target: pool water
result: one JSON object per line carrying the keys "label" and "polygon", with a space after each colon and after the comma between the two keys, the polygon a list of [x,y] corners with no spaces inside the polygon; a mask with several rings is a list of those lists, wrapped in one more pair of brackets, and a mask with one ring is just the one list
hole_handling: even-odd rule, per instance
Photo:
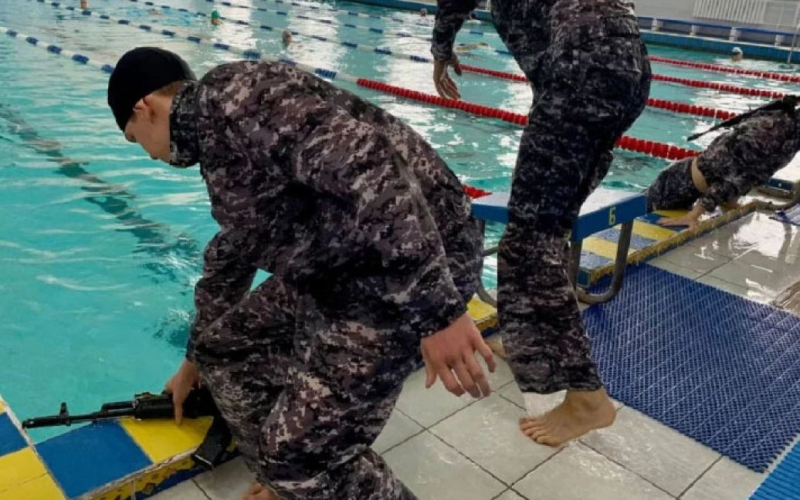
{"label": "pool water", "polygon": [[[130,398],[135,392],[159,390],[181,361],[193,310],[193,284],[200,275],[203,244],[216,232],[203,182],[195,169],[177,170],[153,161],[120,134],[104,101],[108,75],[4,36],[0,40],[0,286],[2,329],[0,336],[0,391],[21,419],[56,412],[61,401],[68,401],[73,412],[93,411],[104,401]],[[434,94],[430,65],[362,52],[298,36],[287,50],[280,43],[280,31],[269,32],[230,23],[214,28],[195,15],[152,8],[125,0],[91,0],[93,10],[140,23],[174,27],[222,42],[282,55],[304,63]],[[491,190],[508,189],[521,131],[517,126],[428,106],[338,82],[342,86],[400,116],[433,144],[465,183]],[[0,24],[111,64],[126,50],[139,45],[157,45],[183,54],[199,75],[236,57],[224,51],[86,17],[29,0],[0,1]],[[409,23],[359,18],[327,12],[322,13],[262,0],[237,0],[241,3],[290,12],[286,15],[217,6],[222,16],[349,41],[428,57],[430,49],[425,41],[330,26],[296,17],[300,14],[427,37],[431,28],[415,25],[421,20],[414,13],[394,13]],[[712,120],[648,109],[627,134],[637,137],[701,149],[713,138],[712,134],[689,146],[683,137],[712,125]],[[532,93],[526,85],[467,74],[458,80],[464,100],[520,112],[528,108]],[[648,185],[667,162],[620,150],[604,185],[612,188],[638,190]],[[652,97],[740,111],[763,102],[758,99],[654,82]],[[655,64],[656,73],[790,92],[798,89],[789,84]],[[500,70],[519,72],[511,58],[480,50],[467,63]],[[652,46],[652,54],[694,61],[728,63],[723,56]],[[204,0],[171,0],[170,5],[208,14],[214,7]],[[487,41],[494,49],[503,45],[486,24],[487,36],[460,35],[459,42]],[[749,60],[742,65],[775,71],[795,71],[777,64]],[[368,13],[385,11],[358,4],[346,4],[348,9]],[[62,429],[35,431],[34,438],[40,440]],[[486,276],[491,285],[495,261],[489,258]],[[495,241],[501,228],[494,227],[489,237]]]}

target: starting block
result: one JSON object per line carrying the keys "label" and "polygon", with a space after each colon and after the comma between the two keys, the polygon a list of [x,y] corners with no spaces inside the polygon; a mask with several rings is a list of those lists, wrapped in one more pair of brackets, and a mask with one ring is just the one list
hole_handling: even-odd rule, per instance
{"label": "starting block", "polygon": [[[615,296],[622,286],[635,219],[647,213],[646,197],[641,193],[629,192],[599,188],[586,200],[581,209],[580,214],[572,229],[569,239],[570,245],[570,259],[568,272],[579,299],[583,302],[591,304],[606,302]],[[591,294],[580,288],[589,286],[589,272],[580,266],[584,239],[594,234],[616,227],[620,225],[612,283],[609,290],[601,294]],[[483,222],[495,222],[505,224],[508,220],[508,204],[510,192],[499,192],[472,200],[472,214]],[[496,307],[496,301],[482,286],[479,292],[480,299]],[[491,255],[497,251],[497,247],[484,250],[484,255]]]}

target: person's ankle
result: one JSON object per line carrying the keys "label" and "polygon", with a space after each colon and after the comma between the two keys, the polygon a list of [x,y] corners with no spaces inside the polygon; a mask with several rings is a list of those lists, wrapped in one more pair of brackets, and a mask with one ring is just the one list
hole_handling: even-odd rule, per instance
{"label": "person's ankle", "polygon": [[571,406],[582,411],[595,411],[601,408],[610,402],[605,390],[601,388],[595,391],[568,391],[565,400]]}

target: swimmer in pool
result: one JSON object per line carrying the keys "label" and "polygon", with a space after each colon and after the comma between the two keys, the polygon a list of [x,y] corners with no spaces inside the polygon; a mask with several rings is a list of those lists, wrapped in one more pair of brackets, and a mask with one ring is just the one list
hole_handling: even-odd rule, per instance
{"label": "swimmer in pool", "polygon": [[210,21],[212,25],[217,26],[222,24],[221,16],[217,10],[213,10],[210,16]]}
{"label": "swimmer in pool", "polygon": [[683,209],[691,211],[682,217],[661,219],[658,223],[665,226],[687,226],[694,228],[703,214],[714,212],[718,206],[727,209],[737,209],[739,198],[766,181],[793,159],[800,149],[800,114],[797,109],[798,97],[789,96],[781,100],[770,103],[746,114],[721,123],[713,129],[734,127],[715,139],[699,157],[685,159],[675,162],[666,168],[646,191],[649,211]]}
{"label": "swimmer in pool", "polygon": [[293,36],[290,30],[287,29],[282,32],[282,41],[284,46],[287,47],[293,43]]}
{"label": "swimmer in pool", "polygon": [[420,11],[420,17],[425,18],[427,18],[428,13],[427,9],[423,8]]}
{"label": "swimmer in pool", "polygon": [[80,0],[80,9],[81,9],[85,10],[89,8],[88,1],[89,0]]}
{"label": "swimmer in pool", "polygon": [[744,59],[744,55],[742,50],[740,47],[736,47],[732,50],[731,57],[731,61],[736,62],[740,62]]}
{"label": "swimmer in pool", "polygon": [[473,43],[460,45],[454,48],[454,52],[460,56],[467,57],[474,57],[476,56],[470,52],[480,49],[485,49],[490,47],[489,43],[483,42],[477,42]]}

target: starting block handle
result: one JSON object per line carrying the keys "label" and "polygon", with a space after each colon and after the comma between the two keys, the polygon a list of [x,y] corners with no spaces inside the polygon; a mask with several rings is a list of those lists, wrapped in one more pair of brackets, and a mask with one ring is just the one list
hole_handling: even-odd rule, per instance
{"label": "starting block handle", "polygon": [[[577,296],[580,301],[590,305],[598,304],[606,302],[610,300],[621,290],[623,282],[624,275],[627,265],[628,250],[630,245],[634,222],[630,221],[622,224],[617,249],[617,253],[611,287],[605,292],[601,294],[592,294],[576,287]],[[573,282],[573,286],[575,286],[579,264],[574,262],[579,262],[580,256],[580,248],[578,248],[577,255],[577,260],[571,255],[570,267],[576,267],[575,273],[571,275]]]}

